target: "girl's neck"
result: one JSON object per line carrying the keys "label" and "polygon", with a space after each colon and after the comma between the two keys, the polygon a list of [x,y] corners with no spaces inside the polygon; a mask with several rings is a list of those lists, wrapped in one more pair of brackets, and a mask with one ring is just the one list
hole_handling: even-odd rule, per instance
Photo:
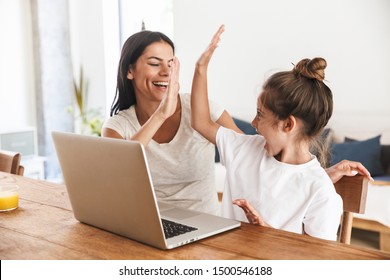
{"label": "girl's neck", "polygon": [[279,154],[275,156],[275,160],[276,159],[281,162],[295,165],[304,164],[310,161],[312,158],[309,148],[309,144],[305,142],[301,142],[303,143],[292,145],[294,144],[288,145],[287,145],[285,149],[282,150]]}

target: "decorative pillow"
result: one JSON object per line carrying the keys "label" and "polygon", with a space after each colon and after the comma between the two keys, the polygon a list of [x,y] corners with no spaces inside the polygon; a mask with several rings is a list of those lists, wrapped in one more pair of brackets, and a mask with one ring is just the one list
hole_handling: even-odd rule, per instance
{"label": "decorative pillow", "polygon": [[240,130],[244,132],[244,134],[250,135],[254,135],[257,134],[256,129],[254,128],[250,122],[244,121],[233,117],[233,119],[235,123]]}
{"label": "decorative pillow", "polygon": [[381,135],[376,136],[376,137],[362,141],[354,141],[350,138],[346,138],[346,140],[344,143],[334,144],[331,147],[331,166],[339,162],[344,159],[361,162],[369,171],[371,174],[371,176],[376,176],[385,174],[383,168],[381,164],[381,152],[380,139]]}

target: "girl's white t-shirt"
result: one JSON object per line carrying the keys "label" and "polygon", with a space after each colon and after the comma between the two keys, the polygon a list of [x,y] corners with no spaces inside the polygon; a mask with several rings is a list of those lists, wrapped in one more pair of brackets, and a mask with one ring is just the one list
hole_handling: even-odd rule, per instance
{"label": "girl's white t-shirt", "polygon": [[245,135],[236,133],[231,130],[221,127],[217,133],[217,146],[220,154],[221,162],[226,168],[226,179],[223,193],[222,210],[222,216],[248,222],[242,209],[231,203],[236,199],[247,199],[269,225],[275,228],[302,234],[304,232],[310,235],[324,239],[336,240],[342,211],[342,198],[336,193],[333,183],[314,155],[309,162],[299,165],[293,165],[280,162],[273,157],[268,156],[264,148],[265,138],[259,135]]}

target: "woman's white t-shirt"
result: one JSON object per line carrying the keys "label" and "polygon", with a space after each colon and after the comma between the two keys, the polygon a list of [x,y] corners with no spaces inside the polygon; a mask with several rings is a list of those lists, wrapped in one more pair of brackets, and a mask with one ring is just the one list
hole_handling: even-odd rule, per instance
{"label": "woman's white t-shirt", "polygon": [[222,216],[248,222],[242,209],[232,204],[234,199],[247,199],[269,225],[275,228],[302,234],[304,232],[312,236],[336,241],[342,210],[342,199],[336,192],[334,186],[329,177],[319,163],[315,156],[309,162],[299,165],[293,165],[280,162],[273,157],[268,156],[264,148],[265,138],[259,135],[243,135],[222,127],[217,131],[217,146],[220,154],[221,162],[226,168],[226,180],[223,194],[222,209]]}
{"label": "woman's white t-shirt", "polygon": [[[181,119],[180,126],[174,138],[168,143],[160,144],[152,139],[145,149],[153,183],[157,198],[161,201],[175,204],[175,206],[187,208],[214,214],[220,214],[220,211],[215,184],[215,168],[214,164],[215,152],[215,146],[203,137],[191,127],[190,94],[180,94],[181,106]],[[120,111],[118,114],[110,118],[104,123],[104,127],[112,129],[119,133],[124,139],[129,139],[141,128],[136,115],[134,105],[128,109]],[[216,121],[222,114],[224,110],[211,101],[210,104],[210,109],[213,121]]]}

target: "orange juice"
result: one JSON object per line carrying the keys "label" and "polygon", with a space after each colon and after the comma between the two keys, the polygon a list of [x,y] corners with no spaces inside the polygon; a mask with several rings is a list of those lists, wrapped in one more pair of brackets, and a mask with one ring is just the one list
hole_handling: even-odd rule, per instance
{"label": "orange juice", "polygon": [[18,206],[18,197],[17,186],[14,186],[14,190],[11,189],[13,188],[3,188],[5,187],[0,188],[0,211],[6,211],[16,209]]}

